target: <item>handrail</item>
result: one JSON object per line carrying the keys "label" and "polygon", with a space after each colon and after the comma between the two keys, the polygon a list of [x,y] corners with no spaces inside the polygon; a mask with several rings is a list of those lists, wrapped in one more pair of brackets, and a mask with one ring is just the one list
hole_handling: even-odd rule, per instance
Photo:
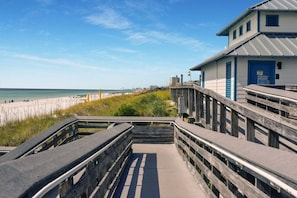
{"label": "handrail", "polygon": [[271,88],[273,87],[267,87],[254,85],[250,85],[243,88],[244,90],[254,92],[259,94],[264,95],[275,98],[277,98],[288,101],[295,103],[297,103],[297,93],[295,92],[288,91],[279,89]]}
{"label": "handrail", "polygon": [[[3,182],[11,182],[12,178],[17,178],[21,181],[19,185],[13,185],[17,192],[14,192],[12,188],[9,190],[17,195],[21,195],[28,194],[34,197],[39,197],[44,196],[58,185],[72,177],[83,169],[91,170],[91,175],[97,174],[97,169],[101,169],[95,165],[102,160],[102,156],[108,155],[112,151],[115,155],[119,155],[130,148],[131,144],[135,143],[133,134],[136,127],[126,123],[109,129],[92,137],[87,137],[54,149],[34,155],[0,164],[0,170]],[[297,174],[294,172],[290,175],[289,171],[283,171],[287,167],[279,167],[268,163],[265,159],[261,159],[261,154],[246,152],[245,151],[250,148],[262,154],[268,153],[275,156],[273,163],[279,160],[290,159],[293,164],[288,166],[288,170],[295,170],[293,166],[297,163],[297,159],[295,154],[274,149],[250,142],[241,140],[235,138],[221,133],[217,133],[185,122],[179,118],[169,123],[183,132],[179,132],[181,136],[190,144],[191,141],[195,143],[200,142],[207,147],[211,148],[211,150],[219,154],[230,162],[236,162],[237,165],[249,170],[256,175],[265,178],[265,182],[269,185],[278,190],[286,191],[289,194],[297,197]],[[37,166],[32,177],[31,167],[33,162]],[[118,148],[118,143],[121,151],[115,153],[113,148]],[[101,165],[109,169],[110,163],[104,163]],[[0,184],[0,189],[5,193],[6,187]],[[90,119],[94,122],[99,117]],[[246,180],[243,185],[250,185]],[[196,147],[198,152],[200,148],[196,143]],[[216,159],[213,154],[211,161]],[[94,180],[84,180],[83,181],[91,182]],[[105,160],[110,161],[109,156]],[[34,178],[37,174],[40,178]],[[235,185],[241,183],[236,181]],[[118,118],[122,121],[126,119]],[[55,163],[58,159],[60,163]],[[84,168],[88,166],[91,169]],[[23,181],[27,179],[31,181]],[[226,175],[229,170],[223,169],[227,171]]]}
{"label": "handrail", "polygon": [[79,120],[75,117],[70,117],[70,118],[63,120],[37,135],[25,142],[20,145],[15,149],[5,155],[0,157],[0,163],[11,160],[21,158],[31,153],[37,148],[45,142],[53,137],[60,131],[73,124],[77,122]]}
{"label": "handrail", "polygon": [[133,126],[130,127],[130,128],[126,130],[121,134],[113,140],[98,151],[83,161],[79,164],[69,170],[57,178],[50,182],[37,192],[33,197],[34,198],[42,197],[56,186],[68,178],[72,175],[80,170],[93,160],[100,155],[116,142],[133,129]]}
{"label": "handrail", "polygon": [[[123,146],[118,147],[128,146],[122,145],[123,144],[130,143],[132,135],[124,136],[132,130],[133,126],[127,123],[123,123],[103,132],[97,133],[91,136],[83,138],[71,143],[33,155],[20,159],[13,160],[0,164],[1,181],[0,189],[1,193],[7,194],[12,197],[17,196],[32,196],[37,193],[41,189],[51,181],[56,180],[51,185],[55,184],[63,178],[64,178],[74,171],[87,164],[87,160],[92,160],[99,154],[103,152],[102,148],[106,149],[111,145],[110,142],[115,142],[125,136],[125,141],[120,141],[118,144]],[[39,193],[42,194],[47,191],[49,186]],[[16,186],[13,181],[18,179],[18,183]],[[114,153],[114,148],[110,150]],[[32,164],[37,167],[32,168]],[[53,179],[57,177],[59,178],[57,180]],[[8,189],[6,185],[10,186]],[[127,152],[130,150],[128,147]]]}
{"label": "handrail", "polygon": [[[131,145],[134,143],[142,143],[144,139],[147,142],[151,133],[151,141],[160,143],[164,141],[166,143],[173,143],[173,136],[172,123],[175,118],[170,118],[128,117],[74,117],[62,121],[22,145],[16,154],[22,153],[22,148],[26,148],[24,153],[27,153],[27,147],[36,148],[35,142],[39,143],[47,139],[61,130],[66,127],[66,131],[77,130],[75,127],[79,127],[79,122],[90,124],[90,127],[97,123],[108,123],[106,130],[61,146],[21,158],[7,160],[0,163],[0,172],[2,179],[0,183],[0,189],[1,193],[6,193],[12,196],[21,196],[19,195],[40,197],[53,192],[57,193],[57,184],[63,189],[62,194],[66,192],[71,195],[75,194],[77,188],[81,189],[77,192],[82,192],[83,186],[80,182],[85,182],[93,187],[97,182],[102,180],[103,184],[100,183],[97,187],[101,189],[97,191],[102,193],[115,171],[119,171],[125,164],[131,153]],[[165,126],[162,124],[167,124],[168,129],[158,132],[159,128]],[[146,132],[142,130],[142,127],[152,127],[153,129]],[[15,185],[11,181],[16,179],[17,177],[20,185]],[[87,174],[84,178],[77,180],[82,173]],[[68,185],[72,186],[73,190],[66,191]],[[12,188],[6,188],[5,185],[11,185]],[[132,123],[138,127],[135,130]],[[33,163],[36,168],[31,169]],[[110,173],[111,166],[112,162],[112,173]],[[101,174],[106,174],[103,179]],[[94,170],[98,166],[102,168]],[[95,170],[95,173],[87,172]],[[94,174],[97,174],[93,182]],[[89,184],[91,178],[93,184]],[[168,131],[171,127],[172,132]],[[78,182],[70,183],[75,180]]]}
{"label": "handrail", "polygon": [[168,124],[174,121],[176,118],[168,117],[122,117],[100,116],[73,116],[60,122],[56,124],[25,142],[12,151],[0,157],[0,163],[24,157],[33,152],[42,145],[46,142],[52,138],[60,131],[70,126],[79,122],[85,122],[108,123],[151,123],[149,124],[158,123],[164,123]]}
{"label": "handrail", "polygon": [[[174,122],[174,126],[178,128],[180,130],[185,132],[193,138],[194,138],[221,154],[233,160],[242,166],[247,168],[267,179],[267,180],[271,182],[270,184],[275,187],[277,188],[278,187],[284,190],[290,194],[296,197],[297,197],[297,189],[292,187],[280,179],[278,178],[273,174],[259,166],[252,163],[251,164],[251,160],[244,159],[244,157],[236,155],[235,152],[231,152],[227,150],[223,147],[217,144],[212,140],[210,140],[200,137],[192,131],[193,127],[199,127],[194,125],[185,123],[179,118]],[[205,131],[208,133],[214,133],[218,135],[221,134],[201,128],[200,127],[199,131]],[[271,151],[276,150],[274,151],[279,151],[272,148],[271,147]],[[233,137],[229,136],[223,135],[230,138],[232,138]],[[248,142],[248,144],[256,144],[254,143]],[[297,179],[294,182],[296,185]],[[191,129],[188,128],[191,127]],[[219,137],[216,138],[219,139]],[[254,145],[249,145],[252,146]]]}
{"label": "handrail", "polygon": [[[185,86],[172,87],[170,88],[172,93],[171,94],[172,99],[177,102],[177,97],[184,95],[186,102],[186,108],[188,108],[189,116],[194,116],[197,120],[207,122],[202,124],[206,127],[212,128],[217,128],[220,122],[220,127],[226,127],[226,118],[222,117],[217,111],[215,115],[219,115],[221,120],[218,123],[218,116],[211,116],[210,107],[210,101],[214,105],[216,105],[216,112],[219,104],[221,110],[225,108],[225,115],[227,109],[231,111],[232,116],[234,115],[238,121],[239,114],[250,122],[245,122],[246,127],[251,127],[250,130],[244,131],[248,134],[247,139],[253,141],[255,129],[255,123],[263,127],[273,134],[271,140],[278,142],[275,137],[279,135],[284,138],[296,145],[297,145],[297,126],[290,123],[276,114],[259,109],[252,108],[248,105],[242,104],[231,100],[223,96],[212,90],[203,88],[197,85],[183,85]],[[234,127],[234,131],[238,134],[239,125],[231,120],[231,131],[233,131],[232,127]],[[194,104],[196,94],[202,95],[201,101],[195,101],[199,104]],[[207,114],[201,118],[200,113],[201,109],[199,105],[203,105],[202,111],[204,110],[207,112],[201,112]],[[290,148],[293,152],[297,152],[294,148]],[[195,114],[192,112],[196,111]],[[212,122],[210,121],[212,118]],[[272,145],[276,147],[278,146]]]}

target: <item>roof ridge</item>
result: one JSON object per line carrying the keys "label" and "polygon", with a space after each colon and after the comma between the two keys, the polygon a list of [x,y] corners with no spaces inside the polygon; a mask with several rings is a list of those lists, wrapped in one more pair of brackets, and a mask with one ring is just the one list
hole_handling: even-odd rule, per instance
{"label": "roof ridge", "polygon": [[253,10],[260,6],[261,6],[273,0],[266,0],[264,1],[263,1],[259,3],[255,4],[255,5],[248,8],[249,10]]}

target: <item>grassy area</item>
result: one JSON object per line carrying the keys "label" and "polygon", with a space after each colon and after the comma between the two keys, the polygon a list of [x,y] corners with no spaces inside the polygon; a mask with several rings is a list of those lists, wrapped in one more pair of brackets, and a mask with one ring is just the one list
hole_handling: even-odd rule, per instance
{"label": "grassy area", "polygon": [[171,104],[168,90],[158,90],[158,91],[142,93],[136,93],[128,95],[122,95],[82,104],[76,105],[65,110],[59,110],[54,113],[54,115],[47,115],[29,118],[23,121],[19,121],[8,123],[7,125],[0,127],[0,145],[5,146],[16,146],[22,143],[56,123],[66,118],[74,115],[83,116],[156,116],[176,116],[177,114],[176,108]]}

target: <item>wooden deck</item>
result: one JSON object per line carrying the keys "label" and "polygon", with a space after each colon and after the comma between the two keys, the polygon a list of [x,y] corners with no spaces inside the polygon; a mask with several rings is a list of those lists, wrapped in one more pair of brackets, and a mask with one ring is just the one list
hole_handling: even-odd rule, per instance
{"label": "wooden deck", "polygon": [[160,197],[164,198],[185,197],[189,198],[200,197],[198,198],[208,197],[201,186],[188,169],[186,164],[180,156],[174,144],[135,144],[132,146],[133,152],[132,157],[123,177],[120,182],[116,191],[115,197],[136,197],[149,198],[153,197],[156,198]]}

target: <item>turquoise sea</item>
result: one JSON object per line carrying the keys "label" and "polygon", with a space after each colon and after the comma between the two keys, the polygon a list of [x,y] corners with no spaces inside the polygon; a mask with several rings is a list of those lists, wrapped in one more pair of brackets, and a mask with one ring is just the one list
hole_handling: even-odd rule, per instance
{"label": "turquoise sea", "polygon": [[[12,101],[22,101],[38,99],[45,98],[52,98],[69,96],[74,97],[84,97],[88,94],[98,94],[99,90],[89,89],[22,89],[0,88],[0,103],[2,103]],[[132,92],[132,90],[107,90],[101,89],[102,94],[107,93],[122,93]]]}

